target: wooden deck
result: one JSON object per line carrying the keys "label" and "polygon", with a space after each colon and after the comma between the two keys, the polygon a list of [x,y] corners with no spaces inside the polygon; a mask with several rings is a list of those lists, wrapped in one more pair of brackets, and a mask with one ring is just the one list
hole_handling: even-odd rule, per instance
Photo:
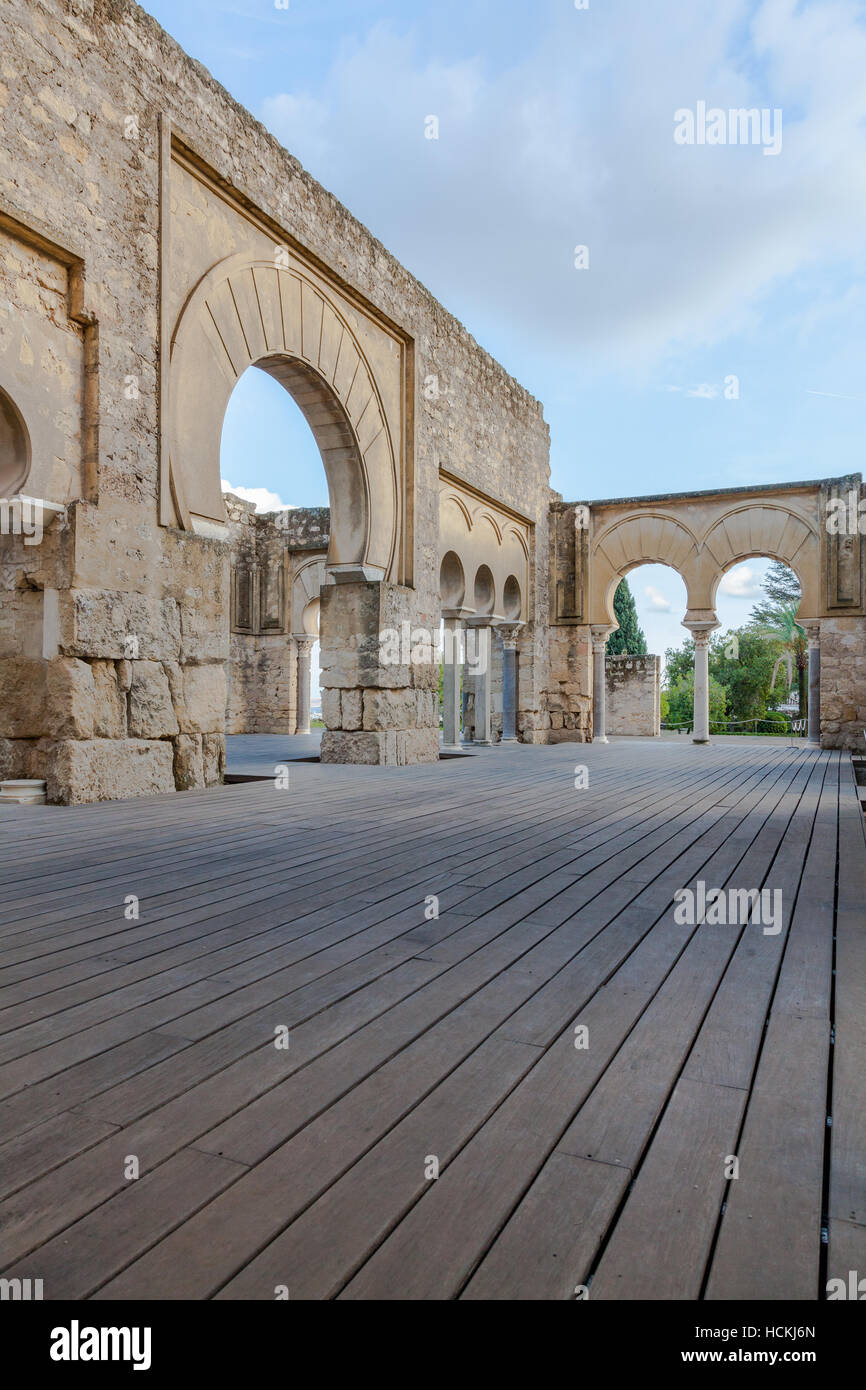
{"label": "wooden deck", "polygon": [[[123,805],[5,810],[0,818],[0,1249],[4,1276],[43,1278],[45,1298],[269,1299],[284,1286],[292,1299],[569,1299],[585,1284],[594,1299],[818,1299],[829,1276],[866,1275],[866,841],[849,757],[757,740],[719,740],[714,745],[622,740],[603,747],[498,748],[432,767],[398,770],[293,765],[288,792],[267,781]],[[781,889],[784,929],[674,922],[673,892],[701,880],[711,887]],[[140,898],[140,920],[125,920],[125,900]],[[589,787],[574,787],[576,763],[589,767]],[[725,1178],[727,1155],[739,1159],[739,1177]],[[279,1029],[291,1030],[288,1049],[274,1046]]]}

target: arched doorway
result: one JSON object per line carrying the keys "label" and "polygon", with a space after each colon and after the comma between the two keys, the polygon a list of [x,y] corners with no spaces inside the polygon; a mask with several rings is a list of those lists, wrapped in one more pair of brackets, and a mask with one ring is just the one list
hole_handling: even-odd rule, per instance
{"label": "arched doorway", "polygon": [[228,400],[240,377],[251,365],[266,373],[289,393],[308,423],[320,455],[328,485],[329,525],[326,572],[320,612],[323,734],[322,758],[331,761],[393,762],[426,761],[435,754],[435,729],[419,723],[415,686],[424,689],[428,673],[383,666],[380,648],[382,628],[398,606],[412,606],[409,596],[395,594],[393,586],[411,586],[414,557],[412,511],[407,498],[405,419],[401,358],[393,338],[387,339],[387,352],[348,304],[284,248],[276,247],[274,258],[237,254],[219,262],[204,275],[186,300],[173,335],[162,494],[162,522],[207,536],[224,534],[225,514],[220,487],[219,437]]}
{"label": "arched doorway", "polygon": [[[311,732],[311,718],[320,723],[318,618],[330,536],[328,487],[316,438],[292,396],[267,374],[252,365],[240,378],[230,398],[223,422],[220,465],[222,486],[231,538],[232,587],[226,732],[231,735],[305,735]],[[232,743],[232,757],[243,757],[243,745]],[[275,761],[286,754],[285,743],[275,747]]]}

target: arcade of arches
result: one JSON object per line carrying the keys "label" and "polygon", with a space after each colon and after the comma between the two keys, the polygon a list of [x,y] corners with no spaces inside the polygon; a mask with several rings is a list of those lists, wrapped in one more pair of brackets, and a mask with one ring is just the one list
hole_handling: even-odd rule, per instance
{"label": "arcade of arches", "polygon": [[[8,42],[38,68],[31,83],[57,94],[49,110],[11,96],[0,228],[3,318],[0,358],[0,776],[45,779],[50,801],[76,802],[207,786],[222,778],[226,731],[291,731],[308,727],[310,647],[320,636],[324,761],[399,765],[436,760],[442,744],[604,739],[606,642],[617,580],[645,560],[670,564],[684,579],[696,649],[695,740],[707,738],[706,667],[718,585],[727,568],[752,555],[780,558],[798,574],[810,647],[810,736],[828,746],[861,747],[866,716],[866,509],[860,476],[749,489],[570,504],[549,489],[549,438],[541,407],[374,238],[150,19],[126,0],[108,6],[87,6],[87,23],[47,10],[37,44],[32,7],[19,7],[6,23]],[[220,491],[219,444],[225,407],[238,378],[256,363],[292,393],[315,435],[328,480],[330,508],[260,518]],[[441,715],[439,652],[415,636],[444,633]]]}

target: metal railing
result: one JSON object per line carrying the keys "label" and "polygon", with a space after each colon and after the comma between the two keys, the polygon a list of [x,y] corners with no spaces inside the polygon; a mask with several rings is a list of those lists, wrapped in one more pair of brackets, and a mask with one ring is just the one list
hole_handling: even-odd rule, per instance
{"label": "metal railing", "polygon": [[[791,719],[785,716],[778,716],[774,718],[757,718],[745,720],[709,720],[709,731],[724,734],[748,731],[748,726],[753,726],[752,731],[757,737],[759,725],[768,725],[770,731],[780,737],[805,736],[806,726],[806,719]],[[670,731],[692,733],[694,726],[693,721],[676,724],[662,721],[660,728]]]}

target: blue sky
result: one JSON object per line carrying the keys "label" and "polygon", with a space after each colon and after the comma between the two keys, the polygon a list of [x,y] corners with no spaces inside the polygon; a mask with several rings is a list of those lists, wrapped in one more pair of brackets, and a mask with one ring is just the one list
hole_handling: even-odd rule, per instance
{"label": "blue sky", "polygon": [[[148,0],[146,8],[340,198],[542,403],[552,432],[552,484],[570,500],[811,478],[862,470],[866,380],[866,5],[862,0],[654,0],[592,0],[581,10],[570,0],[339,0],[290,0],[286,9],[269,0]],[[324,473],[306,426],[283,389],[252,370],[237,387],[224,428],[222,475],[237,487],[264,488],[296,506],[327,503]],[[679,145],[673,139],[675,111],[709,105],[781,111],[782,149],[773,156],[756,144]],[[679,616],[648,606],[647,583],[679,607],[679,579],[658,567],[631,576],[642,619],[655,648],[680,640]],[[729,593],[720,612],[725,624],[744,619],[750,603]],[[424,139],[425,118],[439,117],[439,140]],[[589,267],[575,269],[575,246],[589,247]]]}

